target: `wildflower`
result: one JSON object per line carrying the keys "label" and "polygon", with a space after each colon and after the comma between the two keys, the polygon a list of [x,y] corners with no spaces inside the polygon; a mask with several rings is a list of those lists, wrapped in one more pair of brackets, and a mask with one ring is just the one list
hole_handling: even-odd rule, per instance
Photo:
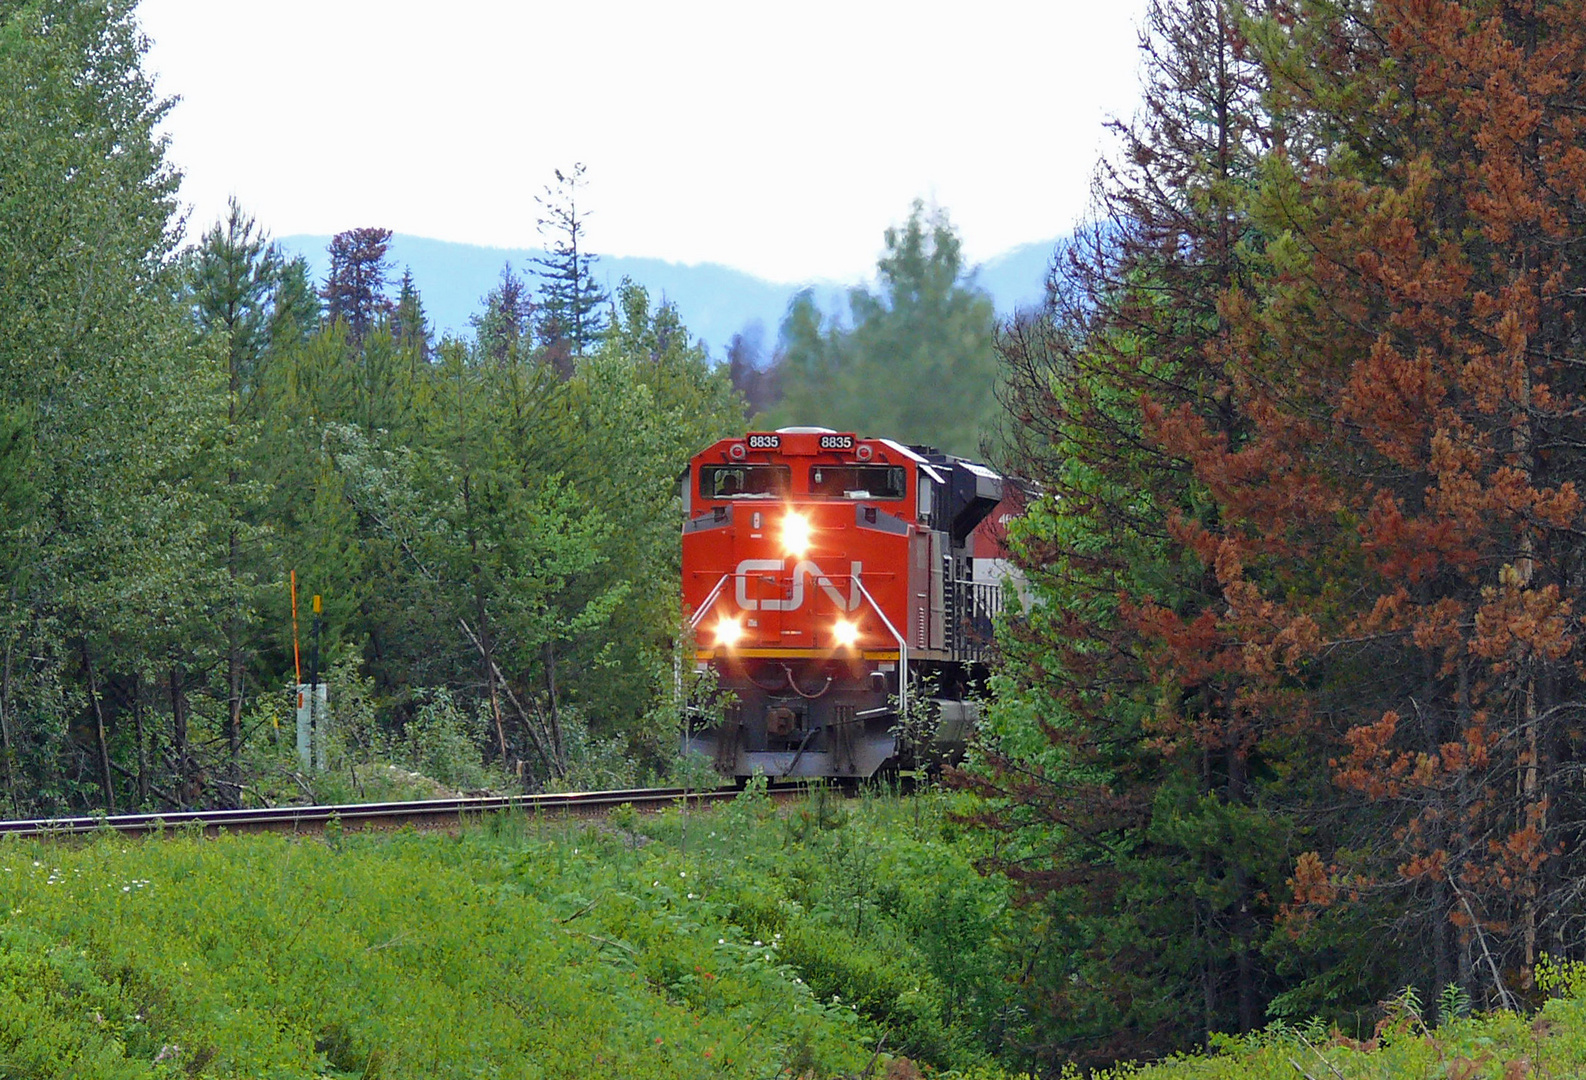
{"label": "wildflower", "polygon": [[680,871],[679,876],[681,878],[686,878],[686,871]]}
{"label": "wildflower", "polygon": [[719,938],[718,940],[718,944],[720,945],[724,945],[725,943],[725,939],[723,938]]}
{"label": "wildflower", "polygon": [[754,946],[758,947],[762,945],[762,942],[757,938],[753,943]]}
{"label": "wildflower", "polygon": [[124,893],[129,893],[131,890],[131,885],[123,885],[121,891]]}

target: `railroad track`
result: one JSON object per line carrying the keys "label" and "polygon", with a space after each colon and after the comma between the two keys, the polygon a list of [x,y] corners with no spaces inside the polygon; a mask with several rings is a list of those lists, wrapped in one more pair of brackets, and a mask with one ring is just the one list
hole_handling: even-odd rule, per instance
{"label": "railroad track", "polygon": [[[490,814],[513,813],[536,817],[601,816],[622,803],[653,812],[677,804],[702,805],[730,800],[738,794],[737,788],[728,787],[704,791],[679,788],[487,797],[465,797],[419,801],[228,810],[211,810],[0,821],[0,835],[63,837],[106,831],[135,834],[197,830],[212,835],[221,831],[319,833],[333,820],[345,831],[397,829],[408,825],[426,829],[455,828]],[[802,791],[802,784],[770,788],[770,796],[781,801]]]}

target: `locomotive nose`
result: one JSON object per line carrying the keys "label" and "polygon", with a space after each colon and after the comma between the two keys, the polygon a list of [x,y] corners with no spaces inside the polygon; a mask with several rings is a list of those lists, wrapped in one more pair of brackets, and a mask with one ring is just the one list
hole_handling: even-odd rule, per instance
{"label": "locomotive nose", "polygon": [[782,546],[786,554],[801,557],[806,554],[810,545],[811,529],[809,519],[799,512],[789,510],[782,520],[781,537]]}

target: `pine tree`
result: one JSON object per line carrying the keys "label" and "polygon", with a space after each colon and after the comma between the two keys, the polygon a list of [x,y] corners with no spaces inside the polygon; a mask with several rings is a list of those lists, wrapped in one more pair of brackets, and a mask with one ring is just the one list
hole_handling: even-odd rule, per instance
{"label": "pine tree", "polygon": [[480,352],[493,361],[501,364],[511,358],[525,357],[532,351],[537,310],[526,284],[510,265],[505,264],[498,283],[483,300],[483,310],[471,318]]}
{"label": "pine tree", "polygon": [[1245,422],[1226,407],[1233,372],[1216,353],[1231,332],[1225,306],[1249,287],[1240,247],[1262,243],[1243,208],[1243,192],[1255,180],[1265,119],[1259,104],[1263,73],[1237,54],[1238,7],[1215,0],[1192,0],[1150,8],[1144,107],[1136,124],[1120,128],[1122,150],[1097,183],[1104,218],[1060,253],[1045,313],[1009,324],[1000,336],[1011,419],[1004,468],[1037,482],[1042,495],[1013,531],[1016,552],[1042,602],[1007,624],[1002,640],[1007,662],[973,785],[989,802],[980,820],[1015,840],[993,861],[1050,915],[1051,939],[1030,982],[1039,1003],[1033,1041],[1062,1043],[1081,1060],[1163,1053],[1217,1030],[1250,1030],[1282,983],[1263,953],[1289,866],[1292,792],[1274,782],[1294,751],[1283,670],[1245,662],[1237,599],[1224,590],[1217,550],[1196,542],[1198,527],[1217,516],[1183,452],[1166,448],[1151,426],[1157,414],[1193,417],[1218,445],[1240,443]]}
{"label": "pine tree", "polygon": [[392,231],[378,228],[359,228],[336,234],[329,247],[330,271],[320,295],[325,302],[325,317],[331,321],[342,320],[348,324],[350,345],[360,346],[378,323],[390,313],[391,302],[384,292],[388,283],[389,265],[385,257]]}
{"label": "pine tree", "polygon": [[[1202,909],[1194,934],[1228,943],[1244,1026],[1246,971],[1277,1012],[1339,1016],[1404,984],[1460,988],[1487,1005],[1514,1004],[1543,949],[1568,954],[1579,873],[1573,842],[1586,816],[1568,776],[1579,764],[1580,651],[1572,595],[1581,546],[1578,325],[1581,191],[1586,189],[1586,109],[1570,76],[1586,62],[1586,36],[1573,6],[1451,2],[1344,5],[1298,0],[1216,15],[1185,3],[1174,19],[1203,42],[1194,79],[1159,81],[1146,116],[1160,125],[1109,181],[1126,209],[1059,281],[1049,319],[1013,328],[1005,340],[1028,467],[1056,494],[1023,524],[1024,559],[1057,602],[1011,626],[1006,645],[1031,675],[1011,679],[981,789],[994,799],[986,818],[1053,852],[1046,862],[1008,864],[1082,917],[1101,896],[1104,928],[1143,876],[1118,872],[1147,854],[1183,852],[1154,868]],[[1261,974],[1249,947],[1278,928],[1289,933],[1282,969]],[[1181,959],[1164,949],[1143,954],[1150,978],[1183,989]],[[1199,810],[1172,795],[1200,759]],[[1392,936],[1392,950],[1361,943],[1369,928]]]}
{"label": "pine tree", "polygon": [[432,360],[431,329],[423,307],[422,299],[413,280],[411,269],[405,269],[400,283],[398,297],[391,314],[391,332],[400,348],[408,351],[416,363],[427,364]]}
{"label": "pine tree", "polygon": [[610,297],[594,278],[593,267],[598,257],[588,251],[584,235],[588,214],[579,208],[579,192],[585,185],[585,165],[576,162],[570,171],[555,170],[556,183],[535,199],[542,209],[538,222],[541,234],[548,242],[548,254],[535,258],[541,283],[539,298],[541,340],[554,352],[569,351],[572,356],[583,356],[605,331]]}
{"label": "pine tree", "polygon": [[225,383],[224,418],[218,443],[204,471],[215,478],[215,530],[220,533],[228,592],[224,622],[227,707],[226,736],[231,784],[240,786],[245,684],[253,594],[258,586],[250,552],[260,523],[261,498],[247,467],[260,416],[259,399],[274,298],[280,283],[282,261],[278,250],[233,198],[223,219],[207,233],[191,257],[191,295],[195,323],[203,340],[221,355]]}

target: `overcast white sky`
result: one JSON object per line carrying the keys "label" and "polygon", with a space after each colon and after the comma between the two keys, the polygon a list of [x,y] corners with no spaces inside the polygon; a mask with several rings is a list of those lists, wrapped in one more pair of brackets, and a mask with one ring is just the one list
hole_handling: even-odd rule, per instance
{"label": "overcast white sky", "polygon": [[606,2],[347,0],[143,0],[137,11],[153,44],[148,59],[162,93],[182,97],[167,125],[195,233],[214,220],[232,192],[275,235],[334,232],[368,224],[434,238],[505,247],[537,246],[535,194],[575,160],[588,166],[589,243],[598,252],[730,265],[779,281],[869,276],[887,225],[903,220],[914,197],[946,207],[975,263],[1022,243],[1064,234],[1083,212],[1106,117],[1131,113],[1136,96],[1136,33],[1145,0],[979,0],[949,4],[871,0]]}

